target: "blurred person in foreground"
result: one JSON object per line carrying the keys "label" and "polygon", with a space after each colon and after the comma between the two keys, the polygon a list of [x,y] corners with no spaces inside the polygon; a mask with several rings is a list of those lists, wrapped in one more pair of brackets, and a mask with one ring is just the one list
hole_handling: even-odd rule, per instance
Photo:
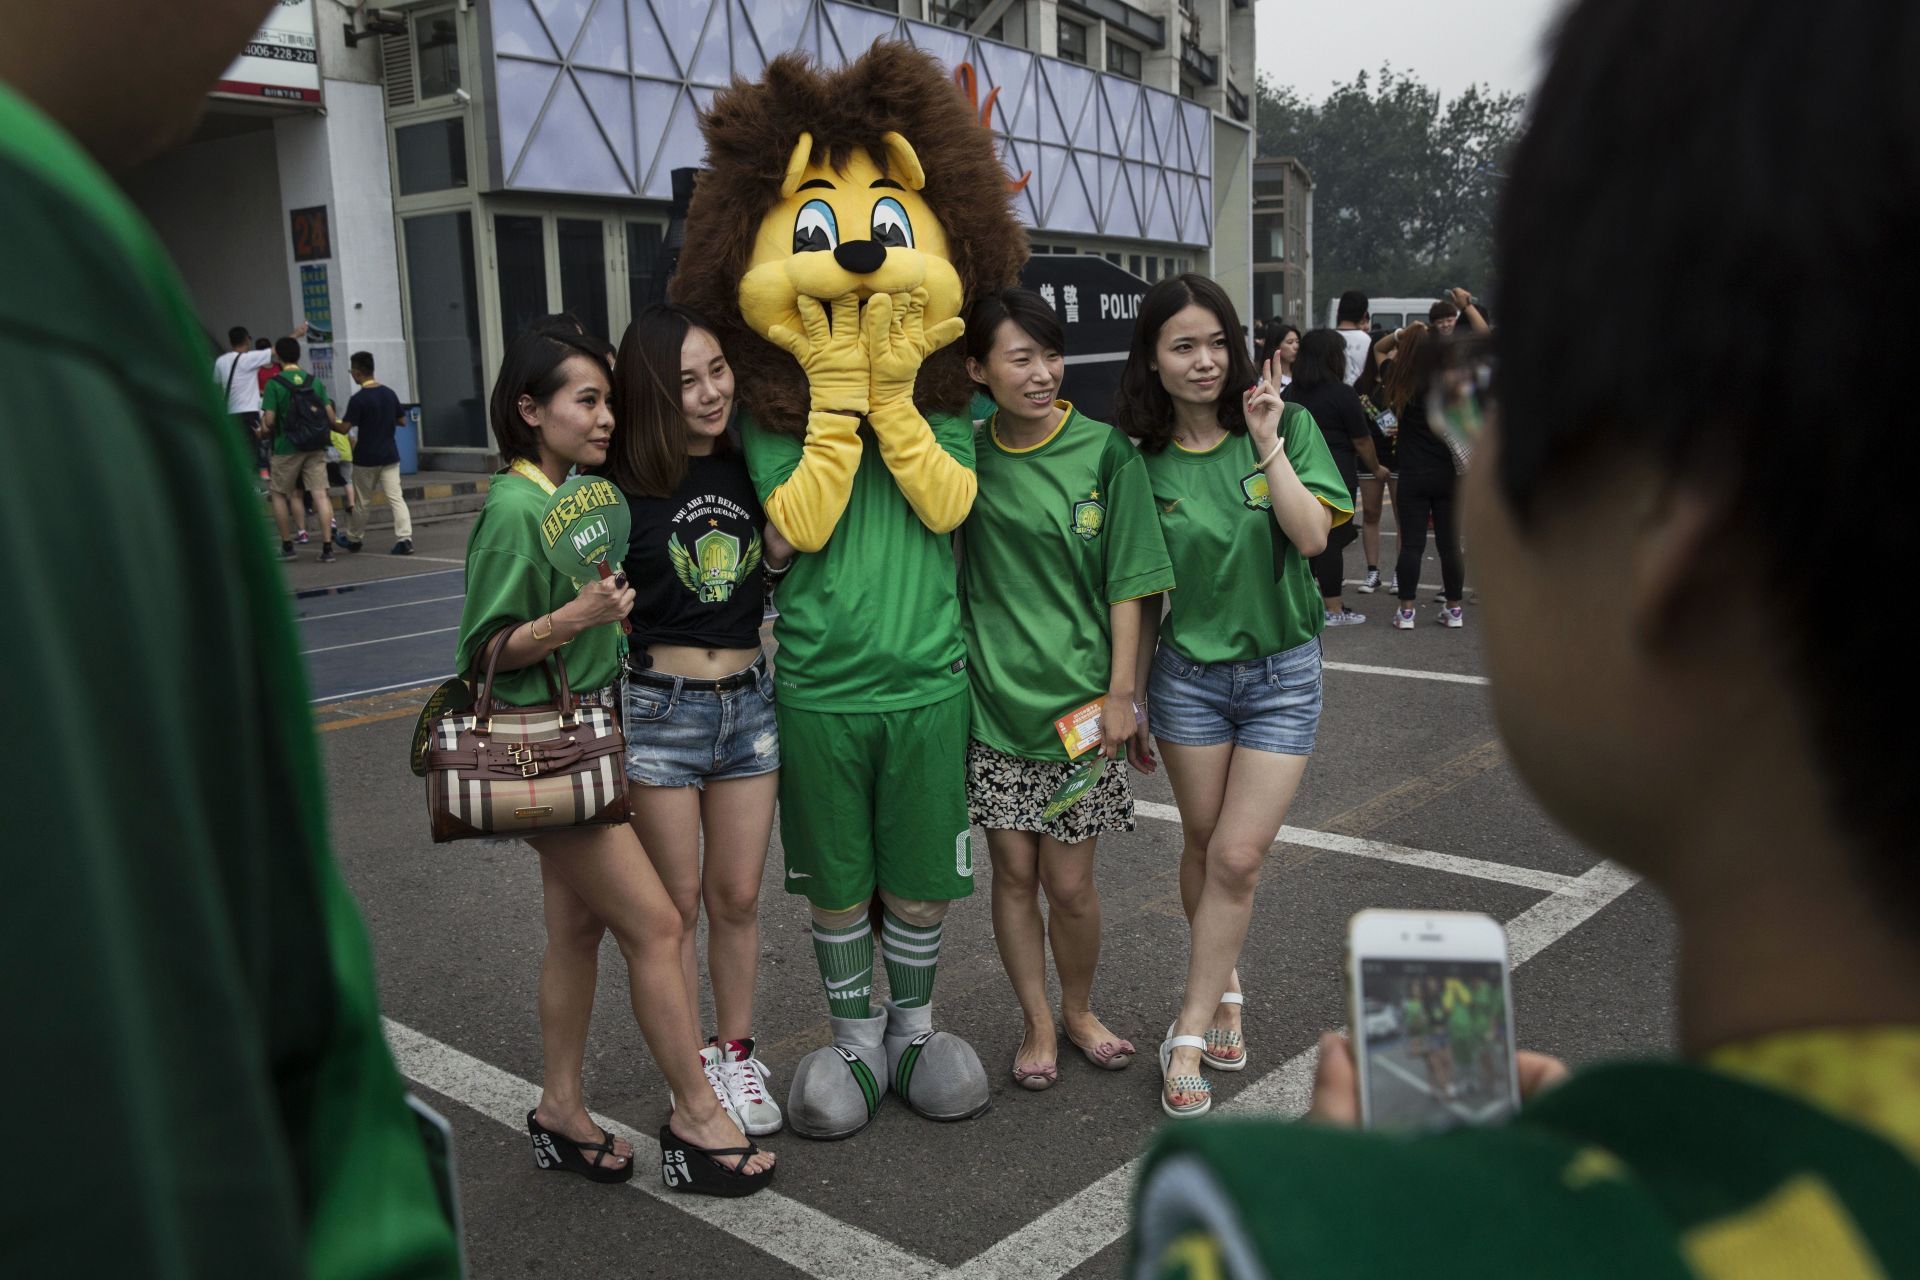
{"label": "blurred person in foreground", "polygon": [[[34,1135],[0,1199],[0,1275],[453,1277],[457,1251],[379,1024],[366,934],[328,852],[322,779],[292,627],[245,454],[208,377],[193,315],[158,241],[102,170],[127,167],[185,137],[213,83],[271,7],[261,0],[208,0],[188,22],[105,0],[0,3],[0,375],[11,389],[0,412],[0,438],[54,467],[9,467],[0,480],[0,593],[8,602],[11,659],[0,683],[0,722],[31,740],[7,755],[6,890],[0,897],[0,1000],[13,1038],[0,1077]],[[43,434],[85,403],[85,428]]]}
{"label": "blurred person in foreground", "polygon": [[[1543,1093],[1552,1062],[1522,1057],[1523,1112],[1510,1125],[1421,1137],[1351,1133],[1358,1107],[1351,1050],[1339,1036],[1323,1037],[1310,1124],[1221,1123],[1170,1130],[1147,1159],[1135,1213],[1134,1274],[1166,1276],[1872,1277],[1920,1275],[1920,890],[1914,875],[1916,749],[1907,722],[1912,700],[1886,689],[1883,628],[1833,626],[1812,602],[1859,533],[1821,508],[1874,461],[1870,436],[1832,432],[1831,390],[1767,377],[1770,354],[1732,326],[1705,333],[1688,362],[1669,359],[1670,337],[1618,313],[1614,298],[1644,299],[1643,313],[1760,314],[1789,280],[1798,319],[1813,333],[1869,328],[1884,300],[1920,288],[1920,99],[1908,70],[1920,59],[1920,9],[1894,0],[1837,0],[1815,12],[1782,0],[1754,0],[1729,32],[1724,11],[1647,0],[1586,0],[1570,12],[1510,171],[1497,242],[1504,305],[1490,426],[1479,436],[1463,486],[1484,604],[1493,704],[1516,767],[1549,811],[1597,851],[1643,874],[1671,900],[1682,940],[1677,1058],[1588,1067]],[[1845,106],[1851,86],[1885,85],[1883,106],[1863,115]],[[1561,317],[1614,316],[1567,345]],[[1889,507],[1867,517],[1889,539],[1899,518]]]}

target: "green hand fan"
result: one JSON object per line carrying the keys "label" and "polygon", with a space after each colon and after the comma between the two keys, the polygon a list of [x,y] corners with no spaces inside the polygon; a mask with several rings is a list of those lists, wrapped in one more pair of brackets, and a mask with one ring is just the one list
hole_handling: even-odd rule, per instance
{"label": "green hand fan", "polygon": [[1044,806],[1041,815],[1043,821],[1052,822],[1092,791],[1107,771],[1110,761],[1103,755],[1095,755],[1091,759],[1080,762],[1069,773]]}
{"label": "green hand fan", "polygon": [[[631,529],[631,514],[622,493],[609,481],[599,476],[575,475],[559,486],[548,500],[540,525],[545,555],[552,566],[580,586],[598,578],[613,577],[615,565],[625,558]],[[622,619],[622,631],[630,633],[630,625]]]}

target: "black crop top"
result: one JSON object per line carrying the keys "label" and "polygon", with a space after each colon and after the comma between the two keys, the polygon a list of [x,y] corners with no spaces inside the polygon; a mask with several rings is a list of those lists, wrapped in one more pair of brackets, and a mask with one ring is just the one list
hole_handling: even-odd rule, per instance
{"label": "black crop top", "polygon": [[633,525],[624,569],[637,594],[631,617],[633,646],[666,645],[734,649],[758,648],[765,598],[762,530],[766,519],[739,449],[705,457],[689,457],[686,477],[669,499],[627,494]]}

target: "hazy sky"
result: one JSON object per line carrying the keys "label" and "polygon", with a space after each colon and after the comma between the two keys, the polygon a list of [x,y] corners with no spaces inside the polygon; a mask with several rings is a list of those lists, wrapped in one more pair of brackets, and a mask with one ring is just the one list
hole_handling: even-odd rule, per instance
{"label": "hazy sky", "polygon": [[1293,87],[1312,102],[1321,99],[1333,84],[1389,62],[1450,97],[1474,83],[1485,83],[1500,91],[1527,91],[1539,73],[1538,45],[1562,6],[1558,0],[1259,0],[1257,11],[1258,70],[1280,85]]}

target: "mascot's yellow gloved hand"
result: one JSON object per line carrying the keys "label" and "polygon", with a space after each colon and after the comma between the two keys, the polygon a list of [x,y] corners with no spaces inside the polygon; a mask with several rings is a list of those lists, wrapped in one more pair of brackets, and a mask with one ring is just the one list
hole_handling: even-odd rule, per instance
{"label": "mascot's yellow gloved hand", "polygon": [[946,452],[913,402],[914,382],[926,357],[964,333],[965,320],[954,316],[928,327],[925,323],[930,291],[921,286],[910,293],[876,294],[868,300],[862,322],[871,377],[869,418],[885,464],[921,522],[937,535],[950,532],[966,520],[977,492],[976,475]]}
{"label": "mascot's yellow gloved hand", "polygon": [[[821,302],[802,293],[793,301],[800,327],[778,322],[769,323],[763,331],[766,338],[793,356],[808,378],[812,409],[861,414],[867,413],[870,403],[869,351],[863,337],[858,297],[850,292],[833,300],[831,322]],[[750,307],[746,318],[756,329],[760,327]],[[907,388],[911,395],[911,376]]]}

